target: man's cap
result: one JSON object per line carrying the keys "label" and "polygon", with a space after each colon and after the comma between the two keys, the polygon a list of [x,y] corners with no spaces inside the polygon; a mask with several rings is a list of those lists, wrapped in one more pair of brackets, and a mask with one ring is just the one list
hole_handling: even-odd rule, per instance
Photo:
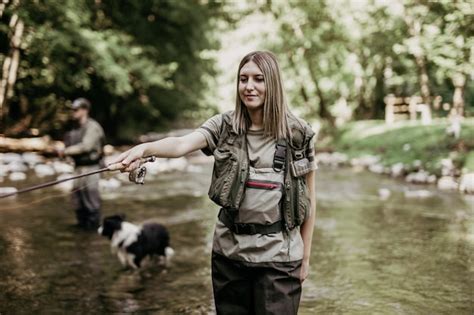
{"label": "man's cap", "polygon": [[71,106],[71,107],[73,110],[81,108],[84,108],[89,110],[91,106],[91,104],[87,99],[83,98],[78,98],[74,100]]}

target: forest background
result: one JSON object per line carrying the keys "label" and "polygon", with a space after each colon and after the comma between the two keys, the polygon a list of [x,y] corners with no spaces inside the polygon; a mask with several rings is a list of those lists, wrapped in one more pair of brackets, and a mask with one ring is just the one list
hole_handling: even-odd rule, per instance
{"label": "forest background", "polygon": [[386,95],[407,96],[419,95],[431,108],[434,117],[446,117],[452,107],[466,117],[474,113],[474,11],[472,1],[384,1],[380,0],[232,1],[195,0],[183,1],[150,0],[138,1],[88,0],[41,1],[2,0],[0,4],[0,63],[2,67],[0,87],[0,134],[9,137],[25,137],[47,135],[59,140],[68,122],[68,104],[77,97],[86,97],[92,101],[92,116],[102,124],[111,143],[133,142],[143,133],[198,125],[213,114],[233,107],[235,100],[235,84],[238,61],[250,50],[265,49],[273,51],[280,60],[291,109],[312,123],[318,123],[327,133],[355,120],[383,119]]}

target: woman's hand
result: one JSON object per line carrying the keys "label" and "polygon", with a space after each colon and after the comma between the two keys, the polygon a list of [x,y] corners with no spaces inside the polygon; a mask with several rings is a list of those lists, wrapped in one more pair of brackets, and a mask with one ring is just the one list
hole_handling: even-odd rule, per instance
{"label": "woman's hand", "polygon": [[143,158],[145,153],[146,144],[140,144],[122,153],[117,157],[111,161],[111,163],[107,166],[112,170],[121,170],[121,172],[130,172],[139,167],[141,163],[141,158]]}
{"label": "woman's hand", "polygon": [[305,259],[303,259],[300,271],[300,281],[303,282],[307,277],[309,273],[309,260]]}

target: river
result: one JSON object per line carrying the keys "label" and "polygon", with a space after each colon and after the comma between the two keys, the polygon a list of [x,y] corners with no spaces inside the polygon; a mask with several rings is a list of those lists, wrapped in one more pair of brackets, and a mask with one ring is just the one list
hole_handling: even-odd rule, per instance
{"label": "river", "polygon": [[[214,314],[210,276],[210,249],[217,208],[207,197],[211,165],[199,165],[190,172],[164,173],[140,186],[129,184],[103,194],[103,214],[125,213],[129,221],[138,222],[151,219],[161,222],[169,228],[176,253],[169,269],[148,265],[139,271],[124,270],[110,252],[108,240],[94,233],[78,231],[74,226],[74,217],[67,194],[60,194],[50,188],[20,195],[16,199],[0,200],[0,314],[93,314],[116,313],[159,314]],[[403,182],[365,172],[354,172],[348,169],[319,169],[317,175],[317,221],[313,240],[310,276],[304,283],[300,314],[474,314],[474,198],[454,192],[442,192],[426,186],[408,186]],[[423,197],[408,197],[405,190],[428,190],[432,195]],[[389,189],[392,195],[386,200],[379,199],[378,191],[381,187]],[[41,179],[31,179],[27,182],[3,183],[2,186],[36,184]]]}

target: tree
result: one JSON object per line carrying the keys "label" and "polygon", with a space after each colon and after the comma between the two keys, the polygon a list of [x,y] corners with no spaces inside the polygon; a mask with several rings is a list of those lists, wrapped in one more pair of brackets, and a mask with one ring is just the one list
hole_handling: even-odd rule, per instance
{"label": "tree", "polygon": [[[25,24],[18,71],[18,78],[10,94],[2,122],[2,132],[18,134],[33,126],[45,132],[59,131],[66,116],[65,105],[71,100],[80,96],[88,97],[93,102],[92,114],[102,122],[111,137],[126,138],[143,131],[157,129],[164,123],[192,110],[211,108],[214,104],[205,104],[203,100],[209,83],[207,77],[213,74],[213,59],[204,52],[218,48],[218,43],[214,38],[214,24],[223,14],[220,5],[213,2],[190,2],[155,0],[135,2],[68,0],[59,2],[48,2],[26,1],[20,6],[7,5],[1,21],[9,21],[16,15]],[[11,31],[3,27],[0,31],[1,52],[0,60],[3,65],[13,50]]]}

